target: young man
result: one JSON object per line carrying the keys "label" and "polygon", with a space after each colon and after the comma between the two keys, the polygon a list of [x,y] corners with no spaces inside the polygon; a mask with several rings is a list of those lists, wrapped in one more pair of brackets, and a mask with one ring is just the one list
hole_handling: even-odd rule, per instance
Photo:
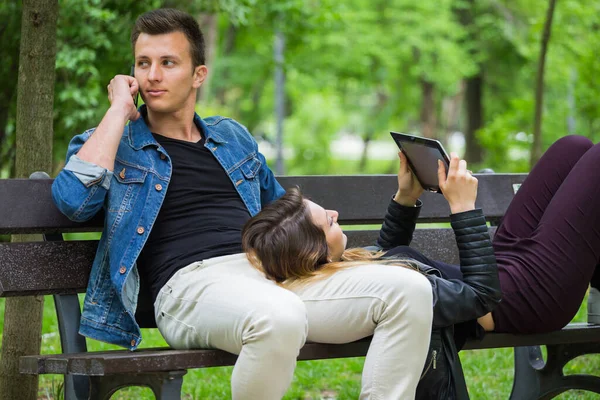
{"label": "young man", "polygon": [[[132,33],[136,77],[116,75],[107,88],[111,105],[98,127],[73,138],[68,149],[66,166],[57,177],[51,190],[56,204],[71,220],[85,221],[104,208],[105,225],[91,272],[79,331],[85,336],[135,349],[142,339],[135,315],[141,280],[152,291],[157,325],[167,342],[175,348],[219,348],[239,355],[232,377],[233,399],[281,399],[292,379],[298,353],[307,339],[341,344],[375,334],[365,365],[361,398],[401,399],[412,398],[426,357],[432,316],[432,292],[427,280],[416,272],[398,268],[396,273],[346,273],[313,284],[310,298],[302,298],[277,286],[252,267],[241,250],[241,230],[245,222],[265,205],[284,194],[248,131],[236,121],[221,117],[201,118],[194,112],[196,93],[207,75],[201,31],[192,16],[176,10],[160,9],[139,16]],[[139,92],[146,103],[137,111],[132,98]]]}

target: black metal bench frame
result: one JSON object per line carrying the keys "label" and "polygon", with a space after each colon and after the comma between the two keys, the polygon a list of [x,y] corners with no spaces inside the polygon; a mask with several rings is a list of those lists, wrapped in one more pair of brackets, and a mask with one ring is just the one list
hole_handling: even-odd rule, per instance
{"label": "black metal bench frame", "polygon": [[[236,359],[235,355],[216,350],[141,349],[136,351],[118,350],[103,352],[88,352],[85,339],[78,334],[80,308],[77,293],[84,291],[96,245],[95,241],[62,242],[62,232],[99,231],[102,226],[102,215],[82,224],[73,223],[60,214],[52,204],[50,196],[50,180],[0,179],[0,234],[42,233],[46,242],[0,243],[0,297],[49,294],[54,296],[63,353],[54,355],[34,355],[21,357],[20,370],[26,374],[65,374],[65,399],[106,399],[120,388],[130,386],[146,386],[151,388],[157,399],[179,399],[184,375],[188,369],[233,365]],[[560,331],[539,335],[488,334],[482,341],[469,341],[464,349],[515,347],[515,370],[511,399],[550,399],[569,389],[580,389],[600,393],[600,377],[589,375],[563,375],[563,367],[578,355],[600,353],[600,325],[571,324]],[[391,195],[395,192],[396,179],[394,175],[362,176],[279,177],[283,187],[300,186],[304,193],[325,207],[338,209],[342,224],[379,224]],[[526,177],[522,174],[477,175],[480,182],[478,202],[493,226],[499,222],[517,187]],[[413,246],[433,258],[456,263],[457,258],[452,230],[445,228],[416,230]],[[344,345],[306,344],[300,353],[299,360],[306,360],[365,356],[371,339],[366,339]],[[448,222],[449,209],[441,196],[425,192],[420,222]],[[350,246],[373,244],[377,230],[347,231]],[[140,298],[141,309],[138,320],[143,327],[152,327],[154,322],[147,318],[148,308]],[[547,362],[542,359],[540,345],[547,345]]]}

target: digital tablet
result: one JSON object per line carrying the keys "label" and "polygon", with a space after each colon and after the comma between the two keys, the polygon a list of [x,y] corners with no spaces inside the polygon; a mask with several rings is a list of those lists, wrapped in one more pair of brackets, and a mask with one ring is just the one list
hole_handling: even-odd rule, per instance
{"label": "digital tablet", "polygon": [[420,183],[424,190],[441,193],[441,190],[438,183],[438,159],[443,162],[447,171],[449,167],[450,160],[448,155],[439,141],[421,137],[394,132],[390,132],[393,139],[405,155],[411,169]]}

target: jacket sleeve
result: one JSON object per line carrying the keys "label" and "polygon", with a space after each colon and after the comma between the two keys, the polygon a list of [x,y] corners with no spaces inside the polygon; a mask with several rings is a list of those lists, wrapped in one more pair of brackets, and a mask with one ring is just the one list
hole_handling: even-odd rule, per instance
{"label": "jacket sleeve", "polygon": [[65,166],[58,174],[52,185],[52,197],[58,209],[70,219],[79,222],[85,221],[93,217],[102,207],[109,188],[113,172],[97,165],[78,158],[77,153],[95,130],[91,129],[74,137],[69,144],[66,158],[67,162]]}
{"label": "jacket sleeve", "polygon": [[433,328],[439,328],[478,318],[490,312],[501,301],[501,293],[495,256],[484,215],[480,209],[451,215],[451,224],[455,234],[459,252],[460,266],[464,280],[446,279],[433,275],[427,275],[432,285],[434,306]]}
{"label": "jacket sleeve", "polygon": [[379,237],[377,240],[377,248],[381,250],[388,250],[394,247],[404,245],[409,245],[412,239],[416,224],[417,219],[421,209],[422,203],[419,199],[414,207],[402,206],[391,199],[386,212],[382,226],[379,233]]}
{"label": "jacket sleeve", "polygon": [[267,205],[282,196],[286,192],[276,179],[273,173],[268,166],[265,158],[261,152],[257,152],[261,165],[259,172],[260,185],[261,195],[261,204],[263,207]]}

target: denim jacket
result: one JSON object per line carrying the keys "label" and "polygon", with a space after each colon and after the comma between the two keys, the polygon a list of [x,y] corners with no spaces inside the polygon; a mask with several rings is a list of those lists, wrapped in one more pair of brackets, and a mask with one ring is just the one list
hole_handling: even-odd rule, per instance
{"label": "denim jacket", "polygon": [[[76,154],[95,129],[91,129],[73,138],[69,145],[66,165],[56,178],[52,187],[52,196],[57,207],[72,221],[87,221],[103,208],[105,214],[104,227],[93,264],[86,293],[80,325],[80,334],[94,339],[134,349],[141,343],[141,331],[134,317],[136,309],[139,290],[139,277],[135,263],[149,235],[165,197],[172,171],[172,164],[168,154],[153,137],[143,117],[125,126],[112,171],[82,160]],[[275,178],[247,129],[232,119],[221,117],[201,118],[195,114],[194,121],[206,137],[205,147],[209,149],[227,173],[251,215],[258,213],[262,206],[283,195],[284,190]],[[146,110],[143,105],[140,111],[144,114]]]}

